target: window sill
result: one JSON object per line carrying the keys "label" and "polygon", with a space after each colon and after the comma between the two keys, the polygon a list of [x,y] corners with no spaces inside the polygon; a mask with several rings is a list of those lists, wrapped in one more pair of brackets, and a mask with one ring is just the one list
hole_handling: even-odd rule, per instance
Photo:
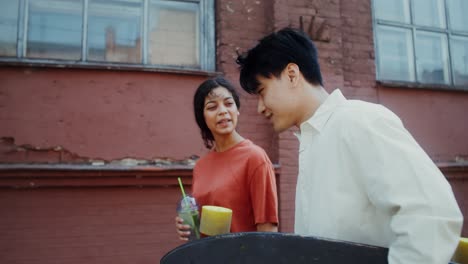
{"label": "window sill", "polygon": [[193,165],[146,166],[100,165],[95,165],[49,164],[0,164],[0,188],[33,188],[56,187],[139,187],[176,186],[178,183],[176,177],[181,177],[185,185],[191,185]]}
{"label": "window sill", "polygon": [[[131,166],[107,164],[101,165],[75,164],[0,164],[0,188],[11,188],[16,189],[35,188],[94,187],[178,187],[177,177],[180,177],[186,186],[190,186],[192,182],[193,165],[183,165],[177,164],[153,166],[149,165],[141,165]],[[277,180],[280,173],[280,166],[275,163],[274,167]]]}
{"label": "window sill", "polygon": [[377,80],[377,84],[378,84],[383,87],[401,88],[418,89],[444,91],[445,91],[468,92],[468,87],[464,86],[455,86],[436,84],[427,84],[412,82],[395,81],[381,80]]}
{"label": "window sill", "polygon": [[192,75],[208,76],[210,77],[220,75],[221,73],[214,71],[207,71],[190,68],[183,68],[167,66],[157,66],[134,64],[112,63],[95,63],[87,62],[65,61],[57,61],[24,59],[20,60],[11,58],[0,58],[0,66],[8,66],[53,68],[88,69],[106,70],[125,71],[153,72],[168,73]]}
{"label": "window sill", "polygon": [[468,180],[468,161],[453,161],[451,162],[436,162],[436,164],[441,171],[445,174],[447,179],[450,180]]}

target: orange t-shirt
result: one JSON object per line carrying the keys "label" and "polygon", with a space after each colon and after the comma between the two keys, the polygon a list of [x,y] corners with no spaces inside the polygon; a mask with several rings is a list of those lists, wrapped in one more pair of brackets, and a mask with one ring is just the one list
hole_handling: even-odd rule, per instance
{"label": "orange t-shirt", "polygon": [[233,213],[231,227],[231,232],[241,232],[256,231],[256,224],[265,223],[278,223],[278,207],[276,183],[275,176],[272,164],[264,150],[249,140],[244,140],[225,152],[218,152],[212,151],[197,161],[194,169],[192,190],[199,206],[208,205],[220,206],[232,209]]}

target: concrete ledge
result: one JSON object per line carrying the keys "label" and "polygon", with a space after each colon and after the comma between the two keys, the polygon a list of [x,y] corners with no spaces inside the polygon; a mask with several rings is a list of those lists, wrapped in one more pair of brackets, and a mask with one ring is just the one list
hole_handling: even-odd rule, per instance
{"label": "concrete ledge", "polygon": [[[177,177],[181,177],[182,181],[186,186],[190,186],[192,182],[193,165],[141,166],[103,165],[41,164],[0,164],[0,188],[52,188],[75,187],[165,187],[178,186]],[[277,179],[280,171],[279,165],[275,165],[275,172]]]}
{"label": "concrete ledge", "polygon": [[468,161],[461,161],[457,162],[436,162],[436,164],[439,168],[444,174],[448,180],[468,180]]}
{"label": "concrete ledge", "polygon": [[65,165],[39,164],[35,165],[27,164],[14,164],[10,165],[0,164],[0,188],[33,188],[56,187],[137,187],[166,187],[178,184],[177,177],[180,177],[185,185],[191,185],[193,166],[189,165],[179,165],[159,167],[153,166],[133,166],[101,165],[97,166],[89,165]]}

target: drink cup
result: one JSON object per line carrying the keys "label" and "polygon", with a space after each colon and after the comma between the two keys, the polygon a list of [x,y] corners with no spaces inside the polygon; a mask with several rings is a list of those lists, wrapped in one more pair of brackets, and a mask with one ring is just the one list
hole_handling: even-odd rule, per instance
{"label": "drink cup", "polygon": [[179,201],[177,208],[177,213],[179,217],[183,219],[183,223],[190,226],[190,232],[189,240],[200,239],[199,226],[200,226],[198,206],[194,198],[187,195]]}
{"label": "drink cup", "polygon": [[461,264],[468,263],[468,237],[461,237],[457,248],[455,252],[452,261],[453,259],[454,263],[459,263]]}
{"label": "drink cup", "polygon": [[202,207],[202,213],[200,223],[200,233],[207,236],[212,236],[221,234],[230,233],[231,222],[232,218],[232,209],[216,206],[206,205]]}

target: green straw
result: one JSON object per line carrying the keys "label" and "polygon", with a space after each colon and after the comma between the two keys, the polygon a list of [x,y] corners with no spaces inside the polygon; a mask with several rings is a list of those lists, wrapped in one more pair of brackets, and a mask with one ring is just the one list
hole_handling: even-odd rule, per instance
{"label": "green straw", "polygon": [[178,177],[178,180],[181,191],[184,199],[185,201],[186,196],[183,185],[181,181],[180,177]]}
{"label": "green straw", "polygon": [[[180,178],[179,176],[178,179],[179,184],[183,197],[183,199],[188,209],[190,206],[189,202],[186,198],[185,200],[186,196],[183,185]],[[196,221],[195,222],[195,217],[196,216],[192,215],[192,225],[194,226],[193,230],[194,229],[197,240],[198,239],[200,238],[199,230],[198,229],[195,225]]]}

